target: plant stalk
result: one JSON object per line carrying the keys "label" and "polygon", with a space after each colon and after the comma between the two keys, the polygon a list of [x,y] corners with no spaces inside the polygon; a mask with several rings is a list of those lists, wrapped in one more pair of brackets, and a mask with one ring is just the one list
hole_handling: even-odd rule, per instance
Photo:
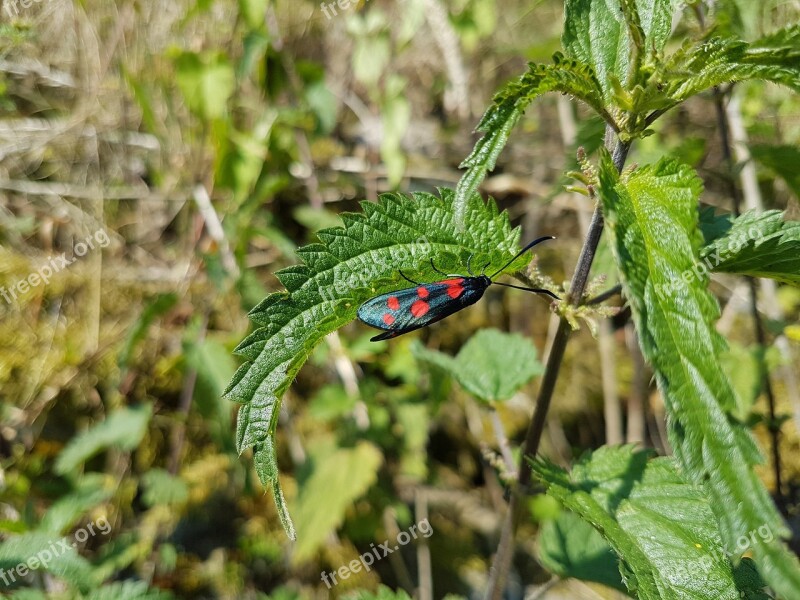
{"label": "plant stalk", "polygon": [[[501,532],[501,536],[491,569],[485,599],[490,600],[501,600],[514,552],[514,536],[521,517],[531,478],[531,468],[527,458],[535,456],[538,451],[546,419],[571,330],[569,323],[562,317],[555,335],[538,395],[533,415],[527,432],[520,459],[516,489],[511,498]],[[604,221],[599,202],[593,214],[575,270],[566,301],[574,306],[578,306],[582,299],[589,276],[592,263],[603,231]],[[631,143],[617,140],[612,153],[613,162],[618,171],[622,171]]]}

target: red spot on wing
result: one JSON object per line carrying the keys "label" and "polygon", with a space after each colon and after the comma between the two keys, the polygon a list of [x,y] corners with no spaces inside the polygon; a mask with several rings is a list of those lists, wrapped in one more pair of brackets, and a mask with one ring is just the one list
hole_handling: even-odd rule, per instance
{"label": "red spot on wing", "polygon": [[457,279],[451,279],[442,281],[448,286],[446,292],[450,298],[455,299],[459,297],[463,293],[464,289],[461,284],[464,282],[463,278],[459,278]]}
{"label": "red spot on wing", "polygon": [[387,300],[387,305],[389,309],[394,310],[398,310],[400,306],[399,299],[395,296],[390,296]]}
{"label": "red spot on wing", "polygon": [[428,303],[422,300],[416,300],[412,305],[410,309],[412,314],[415,318],[419,318],[425,315],[429,311],[430,307]]}
{"label": "red spot on wing", "polygon": [[423,286],[417,288],[417,293],[420,298],[424,299],[428,297],[429,293],[428,289]]}
{"label": "red spot on wing", "polygon": [[391,314],[387,313],[386,312],[383,316],[383,321],[387,326],[391,326],[395,321],[395,319]]}
{"label": "red spot on wing", "polygon": [[455,299],[459,297],[463,293],[464,289],[461,285],[448,285],[446,292],[450,298]]}

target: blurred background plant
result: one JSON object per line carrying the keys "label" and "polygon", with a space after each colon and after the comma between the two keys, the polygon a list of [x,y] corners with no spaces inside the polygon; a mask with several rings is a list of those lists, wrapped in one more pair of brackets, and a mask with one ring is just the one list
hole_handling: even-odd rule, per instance
{"label": "blurred background plant", "polygon": [[[458,182],[458,165],[473,147],[472,129],[498,85],[524,70],[524,60],[547,61],[560,42],[562,2],[506,0],[369,0],[327,16],[317,3],[220,0],[119,2],[45,0],[28,6],[3,0],[0,14],[0,283],[7,291],[61,253],[76,261],[42,284],[0,302],[0,565],[6,572],[49,543],[103,517],[113,526],[110,535],[92,537],[75,552],[3,589],[15,597],[155,598],[159,597],[296,598],[339,596],[360,590],[363,598],[405,597],[401,591],[469,596],[482,589],[505,503],[502,482],[527,424],[540,366],[530,342],[492,330],[470,335],[486,326],[525,334],[545,354],[555,321],[545,304],[522,294],[489,291],[488,301],[428,330],[388,343],[368,343],[372,332],[355,323],[320,344],[286,396],[278,435],[282,481],[298,530],[298,543],[289,543],[251,465],[235,451],[235,406],[220,398],[238,363],[231,352],[251,326],[246,313],[279,285],[272,272],[297,262],[295,247],[313,241],[315,230],[340,223],[337,214],[389,190],[429,191]],[[542,451],[560,465],[603,443],[643,442],[666,453],[662,406],[623,313],[600,324],[596,339],[585,327],[568,349]],[[549,97],[534,105],[484,187],[523,229],[523,240],[545,233],[560,239],[539,251],[539,268],[559,282],[570,272],[593,207],[585,197],[564,191],[563,171],[574,168],[577,146],[592,150],[602,142],[602,124],[564,97]],[[738,89],[729,110],[735,135],[747,198],[798,218],[800,100],[775,86],[749,84]],[[800,291],[781,285],[764,290],[762,308],[771,345],[766,353],[782,425],[783,503],[796,529],[800,406],[797,383]],[[669,151],[700,170],[706,181],[704,201],[729,210],[724,166],[709,99],[698,98],[670,113],[636,149],[631,161],[649,161]],[[746,413],[761,418],[759,364],[743,284],[718,275],[713,286],[725,309],[719,325],[733,342],[730,365]],[[541,497],[531,503],[530,531],[546,522],[540,548],[527,547],[514,566],[525,579],[572,598],[614,597],[614,580],[558,580],[557,506]],[[799,18],[796,2],[719,2],[719,22],[749,39]],[[319,578],[427,516],[435,534],[328,589]],[[475,381],[470,362],[497,358],[496,367],[525,363],[507,381]],[[617,280],[609,250],[602,250],[592,272],[610,286]],[[75,245],[102,228],[110,245],[77,257]],[[687,13],[675,38],[696,33],[698,26]]]}

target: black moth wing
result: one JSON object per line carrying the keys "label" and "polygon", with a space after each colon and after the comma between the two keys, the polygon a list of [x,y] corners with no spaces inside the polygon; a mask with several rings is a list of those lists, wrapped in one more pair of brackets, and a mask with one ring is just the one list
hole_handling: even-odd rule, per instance
{"label": "black moth wing", "polygon": [[375,297],[367,301],[360,306],[357,314],[359,319],[366,324],[386,332],[373,337],[370,341],[378,341],[393,338],[424,327],[443,319],[479,301],[491,282],[487,276],[459,277],[402,289]]}

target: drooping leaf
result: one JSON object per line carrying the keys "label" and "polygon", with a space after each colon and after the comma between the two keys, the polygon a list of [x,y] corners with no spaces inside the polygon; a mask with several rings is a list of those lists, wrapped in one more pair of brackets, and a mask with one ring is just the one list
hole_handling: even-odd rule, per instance
{"label": "drooping leaf", "polygon": [[132,407],[125,407],[110,414],[107,419],[72,438],[57,458],[53,469],[60,474],[68,473],[99,452],[107,448],[112,447],[122,450],[131,450],[137,446],[144,437],[152,412],[150,403]]}
{"label": "drooping leaf", "polygon": [[782,211],[773,210],[760,213],[750,211],[731,221],[729,229],[704,247],[701,252],[702,263],[715,271],[770,278],[794,285],[800,285],[800,221],[784,221]]}
{"label": "drooping leaf", "polygon": [[598,531],[587,521],[570,511],[562,510],[556,518],[544,522],[537,539],[539,548],[539,560],[548,570],[562,578],[570,577],[584,581],[596,582],[622,591],[626,589],[619,572],[618,559],[609,545]]}
{"label": "drooping leaf", "polygon": [[[605,447],[583,457],[569,473],[552,463],[540,459],[532,463],[534,472],[546,484],[548,492],[600,532],[620,558],[620,574],[629,591],[641,600],[734,600],[742,597],[767,600],[768,596],[762,592],[763,584],[744,561],[734,568],[728,556],[744,548],[727,550],[722,541],[708,501],[701,489],[687,481],[680,475],[672,458],[650,459],[650,452],[629,446]],[[599,553],[601,564],[607,565],[607,558]]]}
{"label": "drooping leaf", "polygon": [[719,362],[727,344],[713,326],[719,315],[718,303],[708,290],[708,273],[698,268],[701,242],[697,206],[701,183],[691,168],[668,159],[636,171],[621,182],[607,153],[602,154],[599,191],[612,239],[613,248],[633,314],[643,354],[652,365],[667,409],[670,441],[683,473],[693,484],[702,485],[718,523],[724,546],[734,552],[739,538],[765,527],[771,535],[753,539],[752,551],[761,575],[780,594],[788,596],[800,587],[800,565],[780,541],[789,533],[753,466],[763,460],[748,430],[730,416],[736,406],[734,391]]}
{"label": "drooping leaf", "polygon": [[454,359],[442,353],[425,349],[419,345],[412,348],[417,357],[436,365],[450,372],[465,390],[476,397],[488,402],[508,400],[533,377],[542,373],[544,368],[537,358],[536,348],[524,337],[489,328],[480,330],[462,347]]}
{"label": "drooping leaf", "polygon": [[[322,230],[317,234],[322,243],[309,245],[296,251],[306,264],[287,268],[276,274],[288,291],[270,295],[250,312],[251,318],[259,327],[237,347],[236,351],[248,361],[236,373],[226,391],[227,398],[241,403],[237,425],[237,447],[240,451],[253,446],[256,469],[262,482],[273,491],[284,526],[290,533],[292,528],[279,486],[274,441],[281,398],[312,349],[324,336],[354,319],[359,305],[375,295],[407,286],[398,270],[417,280],[431,281],[441,277],[432,272],[429,261],[434,257],[440,269],[463,271],[470,255],[474,255],[475,264],[490,264],[489,269],[498,269],[512,257],[518,245],[519,232],[511,228],[506,214],[499,214],[493,202],[485,203],[476,195],[471,198],[468,207],[469,228],[462,231],[457,227],[453,210],[453,191],[442,190],[442,199],[421,192],[411,196],[385,195],[376,203],[363,202],[363,212],[341,215],[345,227]],[[523,257],[509,269],[520,268],[529,258]]]}
{"label": "drooping leaf", "polygon": [[510,82],[495,95],[492,106],[487,110],[475,129],[485,134],[476,144],[469,156],[459,166],[467,169],[457,184],[455,201],[457,223],[465,223],[468,200],[475,194],[486,173],[494,168],[498,157],[505,145],[512,130],[528,106],[537,97],[552,90],[572,95],[593,107],[598,114],[606,115],[601,87],[591,68],[586,64],[557,53],[553,58],[553,65],[530,64],[527,72],[517,79]]}
{"label": "drooping leaf", "polygon": [[362,496],[377,479],[377,471],[383,459],[381,452],[372,444],[367,442],[360,442],[353,448],[331,448],[326,444],[322,444],[311,455],[311,472],[307,479],[301,481],[295,514],[299,536],[294,549],[294,560],[301,561],[310,557],[324,542],[343,520],[346,512],[354,500]]}

